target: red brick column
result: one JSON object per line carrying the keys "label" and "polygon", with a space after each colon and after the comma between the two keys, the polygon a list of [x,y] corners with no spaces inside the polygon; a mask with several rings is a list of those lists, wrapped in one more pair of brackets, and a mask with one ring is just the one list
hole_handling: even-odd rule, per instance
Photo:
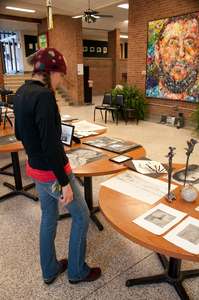
{"label": "red brick column", "polygon": [[108,32],[108,57],[113,59],[113,73],[112,88],[113,88],[118,84],[120,84],[120,30],[118,29],[113,30],[115,31]]}
{"label": "red brick column", "polygon": [[[73,85],[63,80],[63,85],[67,90],[68,93],[79,103],[84,101],[83,75],[77,75],[77,64],[83,64],[83,56],[82,25],[82,19],[74,19],[68,16],[60,15],[54,15],[53,17],[54,29],[48,31],[48,36],[49,46],[53,47],[60,51],[64,56],[66,60],[67,66],[67,74],[66,76]],[[41,24],[38,25],[38,33],[41,33],[47,31],[47,19],[43,19]]]}

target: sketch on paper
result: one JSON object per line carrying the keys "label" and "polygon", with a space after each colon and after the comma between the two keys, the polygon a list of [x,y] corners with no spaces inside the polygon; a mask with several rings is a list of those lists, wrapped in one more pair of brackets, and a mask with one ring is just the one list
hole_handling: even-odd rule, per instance
{"label": "sketch on paper", "polygon": [[70,162],[71,167],[72,169],[83,165],[88,164],[95,161],[102,159],[110,155],[108,155],[96,150],[88,149],[83,147],[79,147],[71,150],[66,151],[66,154]]}
{"label": "sketch on paper", "polygon": [[142,174],[144,174],[152,177],[157,178],[161,176],[166,173],[167,173],[166,166],[162,165],[161,163],[144,158],[142,159],[138,159],[127,162],[125,165],[134,170]]}
{"label": "sketch on paper", "polygon": [[199,253],[199,220],[189,216],[177,226],[172,230],[164,236],[165,239],[183,249],[191,253],[198,255]]}
{"label": "sketch on paper", "polygon": [[132,222],[147,230],[157,235],[161,235],[162,234],[168,230],[173,226],[176,224],[186,216],[186,213],[181,212],[168,206],[161,203],[142,215],[134,220]]}
{"label": "sketch on paper", "polygon": [[[199,165],[193,164],[191,166],[190,164],[187,168],[186,184],[192,183],[199,191]],[[172,172],[171,178],[172,182],[175,182],[182,185],[184,184],[185,176],[185,168],[182,169],[177,171],[173,173]]]}
{"label": "sketch on paper", "polygon": [[190,224],[180,232],[176,235],[196,245],[198,245],[199,243],[199,227],[198,227],[194,225]]}
{"label": "sketch on paper", "polygon": [[[168,188],[168,183],[146,176],[129,170],[127,171],[122,173],[118,175],[113,177],[102,183],[102,185],[103,185],[109,188],[117,191],[121,193],[132,197],[152,205],[163,197],[164,197],[167,192]],[[171,189],[174,189],[178,186],[174,185],[171,185]]]}
{"label": "sketch on paper", "polygon": [[1,136],[0,139],[0,146],[4,146],[20,142],[20,141],[17,140],[15,136],[15,134],[9,134],[11,135]]}
{"label": "sketch on paper", "polygon": [[157,209],[157,210],[145,217],[144,219],[162,228],[166,226],[168,224],[173,220],[175,219],[175,216],[172,215],[166,212],[159,209]]}

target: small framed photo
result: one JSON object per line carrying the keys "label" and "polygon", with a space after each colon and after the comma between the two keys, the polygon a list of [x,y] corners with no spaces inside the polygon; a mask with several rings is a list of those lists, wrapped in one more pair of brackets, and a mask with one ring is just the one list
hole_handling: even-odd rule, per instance
{"label": "small framed photo", "polygon": [[101,47],[97,47],[97,53],[101,53]]}
{"label": "small framed photo", "polygon": [[95,52],[95,47],[90,47],[90,52]]}
{"label": "small framed photo", "polygon": [[87,46],[83,46],[83,52],[88,52],[88,47]]}
{"label": "small framed photo", "polygon": [[61,140],[64,145],[71,147],[72,143],[74,130],[74,126],[72,125],[67,124],[65,123],[61,123]]}
{"label": "small framed photo", "polygon": [[103,53],[106,54],[107,52],[107,47],[103,47]]}
{"label": "small framed photo", "polygon": [[133,158],[129,156],[125,155],[120,155],[113,157],[108,160],[118,163],[122,163],[127,161],[131,159],[132,161]]}

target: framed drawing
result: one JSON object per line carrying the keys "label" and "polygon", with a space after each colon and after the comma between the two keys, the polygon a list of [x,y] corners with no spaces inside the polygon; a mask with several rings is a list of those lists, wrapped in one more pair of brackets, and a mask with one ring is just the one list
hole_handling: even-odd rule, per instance
{"label": "framed drawing", "polygon": [[90,52],[95,52],[95,47],[90,47]]}
{"label": "framed drawing", "polygon": [[38,41],[39,50],[48,46],[48,33],[46,32],[42,33],[41,33],[37,35]]}
{"label": "framed drawing", "polygon": [[199,102],[199,40],[198,36],[199,32],[199,12],[198,12],[188,14],[149,22],[148,27],[147,63],[146,90],[146,97],[172,99]]}

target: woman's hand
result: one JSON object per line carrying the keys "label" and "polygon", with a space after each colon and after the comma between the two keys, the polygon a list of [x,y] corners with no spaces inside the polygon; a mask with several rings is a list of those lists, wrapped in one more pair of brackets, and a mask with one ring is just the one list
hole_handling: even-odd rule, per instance
{"label": "woman's hand", "polygon": [[61,202],[62,206],[66,206],[67,205],[71,202],[72,202],[73,198],[73,192],[71,188],[70,183],[66,184],[68,185],[62,187],[62,197],[58,198],[60,199],[60,204]]}

